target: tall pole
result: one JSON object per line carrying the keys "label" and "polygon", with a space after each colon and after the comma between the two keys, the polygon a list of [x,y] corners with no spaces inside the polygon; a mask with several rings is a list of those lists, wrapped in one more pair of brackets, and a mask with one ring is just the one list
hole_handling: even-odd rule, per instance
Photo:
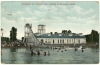
{"label": "tall pole", "polygon": [[1,27],[2,36],[3,38],[3,29]]}
{"label": "tall pole", "polygon": [[26,42],[26,33],[25,30],[26,32],[25,28],[26,29],[25,25],[26,19],[24,19],[24,35],[25,33],[24,37],[23,42]]}
{"label": "tall pole", "polygon": [[93,32],[92,34],[92,45],[93,43]]}
{"label": "tall pole", "polygon": [[12,31],[12,43],[13,41],[13,29]]}
{"label": "tall pole", "polygon": [[74,48],[75,46],[75,35],[74,37]]}
{"label": "tall pole", "polygon": [[3,31],[2,33],[2,38],[3,36]]}

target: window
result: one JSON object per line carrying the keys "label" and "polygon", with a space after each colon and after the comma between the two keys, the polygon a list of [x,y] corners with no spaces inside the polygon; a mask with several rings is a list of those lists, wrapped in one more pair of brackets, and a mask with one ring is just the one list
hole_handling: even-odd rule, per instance
{"label": "window", "polygon": [[64,44],[64,40],[63,38],[63,42]]}
{"label": "window", "polygon": [[59,44],[59,40],[58,38],[58,42]]}
{"label": "window", "polygon": [[68,40],[67,38],[67,42],[68,44]]}
{"label": "window", "polygon": [[71,44],[71,40],[70,38],[70,42]]}
{"label": "window", "polygon": [[60,38],[60,42],[61,44],[61,40]]}
{"label": "window", "polygon": [[53,38],[53,42],[54,44],[54,40]]}
{"label": "window", "polygon": [[78,40],[78,43],[80,43],[80,40]]}

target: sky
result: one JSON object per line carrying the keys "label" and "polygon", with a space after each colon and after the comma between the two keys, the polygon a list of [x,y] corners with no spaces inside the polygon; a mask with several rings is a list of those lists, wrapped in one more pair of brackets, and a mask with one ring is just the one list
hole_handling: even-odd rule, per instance
{"label": "sky", "polygon": [[53,33],[56,32],[61,33],[63,29],[64,30],[70,30],[74,33],[83,33],[83,35],[90,34],[92,29],[93,29],[99,32],[99,3],[96,1],[52,1],[54,2],[50,1],[19,1],[2,1],[1,4],[1,28],[5,29],[3,31],[4,34],[2,35],[5,37],[9,37],[10,35],[10,33],[9,33],[12,27],[18,28],[17,29],[17,38],[20,39],[24,36],[24,26],[27,22],[28,23],[32,24],[32,29],[34,33],[36,33],[38,28],[37,26],[40,24],[46,25],[46,33],[53,32]]}

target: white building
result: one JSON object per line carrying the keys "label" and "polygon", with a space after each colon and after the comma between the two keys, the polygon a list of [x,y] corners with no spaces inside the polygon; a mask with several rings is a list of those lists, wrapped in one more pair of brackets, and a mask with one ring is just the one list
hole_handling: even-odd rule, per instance
{"label": "white building", "polygon": [[45,25],[40,24],[39,26],[38,24],[38,33],[35,34],[35,37],[41,42],[47,44],[81,44],[86,43],[86,37],[82,35],[82,33],[77,34],[79,35],[74,35],[71,33],[67,35],[63,35],[62,33],[54,34],[47,33],[46,35],[45,30]]}
{"label": "white building", "polygon": [[41,43],[50,44],[82,44],[86,43],[86,37],[81,34],[83,33],[75,34],[71,34],[73,33],[67,34],[58,33],[56,34],[46,33],[45,29],[45,25],[38,25],[38,33],[36,33],[34,34],[31,28],[32,28],[32,24],[31,26],[29,23],[25,25],[25,30],[24,41],[22,42],[32,43],[37,44],[41,42]]}
{"label": "white building", "polygon": [[53,35],[48,34],[50,35],[45,34],[43,35],[38,35],[40,36],[36,35],[36,38],[41,42],[47,44],[82,44],[86,43],[86,39],[85,36],[72,36],[64,35],[66,36],[60,35],[51,34]]}

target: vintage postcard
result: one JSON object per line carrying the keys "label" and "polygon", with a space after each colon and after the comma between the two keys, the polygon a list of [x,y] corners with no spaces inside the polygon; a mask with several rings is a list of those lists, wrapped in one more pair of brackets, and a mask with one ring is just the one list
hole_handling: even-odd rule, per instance
{"label": "vintage postcard", "polygon": [[4,64],[99,64],[99,33],[100,35],[99,26],[99,2],[97,1],[1,1],[1,63]]}

